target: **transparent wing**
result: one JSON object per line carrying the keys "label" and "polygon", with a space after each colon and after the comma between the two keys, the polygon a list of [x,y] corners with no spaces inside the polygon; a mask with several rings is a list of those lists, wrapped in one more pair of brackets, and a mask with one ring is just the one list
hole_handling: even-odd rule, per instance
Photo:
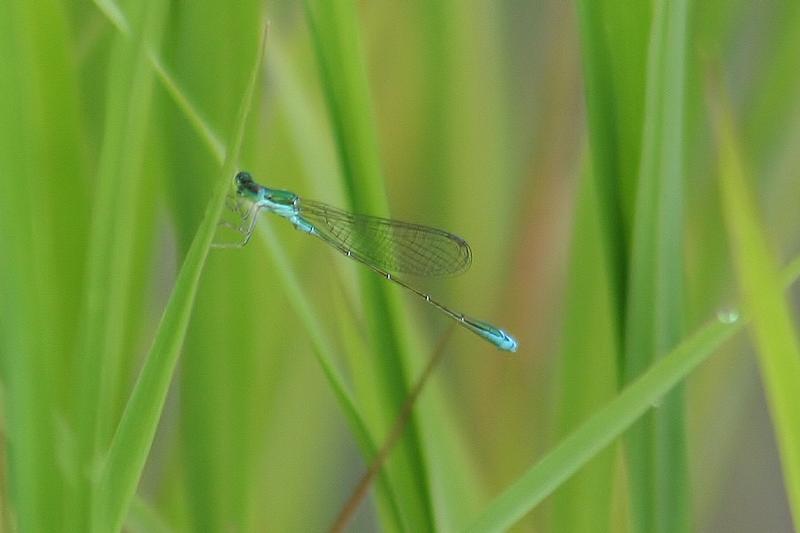
{"label": "transparent wing", "polygon": [[422,276],[443,276],[461,273],[468,269],[471,263],[471,249],[466,241],[446,231],[426,226],[377,217],[353,214],[316,201],[298,199],[297,206],[300,215],[328,237],[338,242],[357,259],[387,271]]}

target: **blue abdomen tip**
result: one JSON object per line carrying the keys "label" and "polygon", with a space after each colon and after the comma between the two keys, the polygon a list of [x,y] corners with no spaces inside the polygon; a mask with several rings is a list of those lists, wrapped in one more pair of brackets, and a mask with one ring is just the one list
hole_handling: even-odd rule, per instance
{"label": "blue abdomen tip", "polygon": [[504,331],[500,330],[501,335],[502,333],[502,338],[497,341],[497,346],[501,349],[511,352],[516,352],[518,345],[518,343],[516,339]]}

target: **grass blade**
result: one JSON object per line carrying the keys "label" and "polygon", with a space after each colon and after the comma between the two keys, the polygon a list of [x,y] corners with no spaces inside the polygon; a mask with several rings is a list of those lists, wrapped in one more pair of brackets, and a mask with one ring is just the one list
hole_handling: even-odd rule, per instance
{"label": "grass blade", "polygon": [[487,532],[504,531],[527,513],[626,430],[697,366],[740,329],[742,325],[711,322],[688,338],[669,354],[656,362],[651,368],[628,386],[613,400],[607,404],[563,440],[550,452],[493,501],[467,531],[472,532]]}
{"label": "grass blade", "polygon": [[[644,373],[627,387],[613,400],[600,409],[525,473],[486,508],[467,531],[477,533],[505,531],[532,509],[622,433],[675,386],[711,355],[727,340],[743,328],[748,319],[742,314],[734,323],[715,321],[707,324],[695,332],[667,355],[657,361]],[[782,286],[786,288],[800,278],[800,256],[781,273]]]}
{"label": "grass blade", "polygon": [[[683,209],[685,84],[688,1],[680,0],[676,2],[656,2],[649,50],[644,131],[631,254],[623,377],[626,383],[632,381],[656,359],[675,347],[683,337],[684,295],[684,214]],[[655,531],[668,532],[688,531],[690,526],[688,469],[685,438],[684,402],[682,391],[680,387],[666,398],[660,408],[648,414],[632,428],[625,440],[634,530],[642,533]]]}
{"label": "grass blade", "polygon": [[[599,2],[591,0],[581,0],[577,3],[582,51],[589,140],[599,208],[599,225],[611,274],[613,306],[619,318],[618,325],[620,333],[624,325],[626,299],[628,243],[630,239],[630,217],[636,185],[636,168],[641,132],[641,112],[643,105],[641,90],[644,68],[644,53],[648,27],[641,22],[650,19],[650,8],[644,3],[616,2]],[[625,73],[623,79],[615,79],[615,73]]]}
{"label": "grass blade", "polygon": [[[77,318],[73,310],[82,289],[82,258],[73,253],[77,238],[86,229],[87,215],[73,209],[87,200],[87,186],[80,161],[74,149],[74,140],[80,137],[77,84],[67,50],[69,39],[67,15],[59,2],[9,1],[0,3],[0,94],[0,179],[0,333],[0,374],[2,401],[4,484],[0,530],[59,531],[71,511],[63,502],[69,501],[75,470],[61,468],[59,453],[64,451],[59,430],[70,418],[73,399],[69,380]],[[58,129],[51,126],[53,115],[60,118]],[[53,183],[70,185],[65,187],[53,187]]]}
{"label": "grass blade", "polygon": [[[617,392],[617,376],[616,355],[618,351],[614,310],[607,256],[599,247],[603,241],[597,221],[599,214],[595,189],[595,174],[588,170],[583,173],[578,199],[578,203],[571,247],[571,256],[568,277],[568,291],[563,338],[565,343],[559,362],[559,389],[563,391],[558,402],[557,437],[563,438],[595,410],[596,406],[611,400]],[[611,449],[599,455],[554,496],[553,530],[564,532],[601,531],[613,531],[610,520],[614,457]],[[582,267],[587,264],[595,265],[590,271]]]}
{"label": "grass blade", "polygon": [[[346,189],[354,211],[378,214],[387,212],[372,107],[361,48],[355,4],[352,0],[307,0],[305,5],[337,144]],[[361,357],[354,372],[357,393],[365,410],[365,417],[371,432],[378,439],[388,430],[407,394],[408,371],[404,364],[407,360],[399,327],[396,298],[388,294],[386,285],[374,273],[361,271],[370,337],[380,357]],[[426,471],[416,425],[412,420],[406,436],[398,445],[387,465],[388,476],[400,501],[406,528],[415,531],[428,531],[434,528]],[[380,498],[385,523],[396,529],[401,527],[387,511],[388,502]]]}
{"label": "grass blade", "polygon": [[713,118],[719,149],[719,173],[725,220],[732,248],[744,308],[752,318],[751,333],[757,349],[763,384],[774,426],[775,436],[780,452],[784,483],[795,526],[800,526],[800,389],[800,348],[789,306],[781,289],[778,271],[763,228],[751,188],[747,181],[745,167],[727,95],[718,83],[709,93],[709,100],[712,104]]}
{"label": "grass blade", "polygon": [[141,175],[146,146],[154,79],[145,54],[146,44],[159,42],[166,8],[165,2],[149,1],[131,6],[131,34],[116,34],[111,49],[103,143],[101,150],[87,258],[87,293],[84,305],[84,327],[80,347],[81,357],[78,361],[78,462],[80,469],[78,500],[72,506],[76,513],[72,529],[86,530],[90,521],[91,473],[98,457],[108,446],[121,410],[126,356],[126,336],[135,325],[133,306],[134,294],[142,290],[130,281],[148,259],[147,254],[137,247],[136,233],[145,229],[153,216],[141,210],[140,202],[149,182]]}
{"label": "grass blade", "polygon": [[99,476],[96,491],[97,504],[93,513],[93,530],[98,532],[119,530],[138,483],[160,417],[164,402],[185,335],[203,267],[230,184],[229,180],[236,167],[238,156],[263,54],[264,41],[262,36],[262,44],[256,56],[248,85],[229,142],[229,149],[219,182],[210,201],[205,217],[193,241],[179,274],[153,343],[116,432]]}
{"label": "grass blade", "polygon": [[[365,422],[345,382],[335,363],[336,358],[331,348],[334,344],[325,334],[317,312],[301,288],[301,284],[295,273],[297,269],[291,265],[284,248],[280,245],[270,229],[262,224],[259,228],[259,234],[276,267],[276,271],[282,278],[280,285],[287,292],[288,300],[304,324],[314,348],[314,353],[340,404],[363,454],[367,457],[373,456],[377,450],[375,442],[369,433]],[[206,145],[214,158],[222,165],[226,148],[212,128],[181,88],[156,52],[151,50],[148,56],[160,80]],[[395,523],[399,523],[400,519],[399,509],[384,471],[379,476],[378,485],[395,519]],[[124,16],[117,27],[120,31],[129,26]],[[293,98],[298,91],[293,91]]]}

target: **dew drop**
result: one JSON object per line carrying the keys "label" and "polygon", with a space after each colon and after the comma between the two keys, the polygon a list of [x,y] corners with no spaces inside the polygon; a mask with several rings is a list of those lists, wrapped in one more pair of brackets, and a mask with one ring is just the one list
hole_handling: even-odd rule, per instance
{"label": "dew drop", "polygon": [[724,324],[732,324],[738,321],[740,317],[739,311],[734,308],[725,308],[717,311],[717,317],[718,321]]}

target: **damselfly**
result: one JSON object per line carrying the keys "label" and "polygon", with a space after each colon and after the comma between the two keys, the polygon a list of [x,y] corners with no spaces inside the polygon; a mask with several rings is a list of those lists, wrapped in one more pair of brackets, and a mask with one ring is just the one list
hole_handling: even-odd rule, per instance
{"label": "damselfly", "polygon": [[289,191],[267,188],[255,182],[248,172],[240,172],[233,178],[237,197],[229,199],[229,207],[242,218],[238,225],[230,225],[243,236],[242,241],[231,244],[215,244],[216,247],[241,247],[247,244],[255,227],[259,211],[264,209],[287,219],[298,229],[319,238],[343,254],[363,264],[386,279],[412,292],[441,311],[461,325],[501,349],[513,352],[517,350],[517,341],[502,329],[454,310],[435,300],[428,294],[395,277],[395,273],[423,276],[437,276],[459,274],[468,269],[472,258],[471,250],[467,242],[454,234],[436,228],[378,217],[354,214],[322,203],[302,198]]}

